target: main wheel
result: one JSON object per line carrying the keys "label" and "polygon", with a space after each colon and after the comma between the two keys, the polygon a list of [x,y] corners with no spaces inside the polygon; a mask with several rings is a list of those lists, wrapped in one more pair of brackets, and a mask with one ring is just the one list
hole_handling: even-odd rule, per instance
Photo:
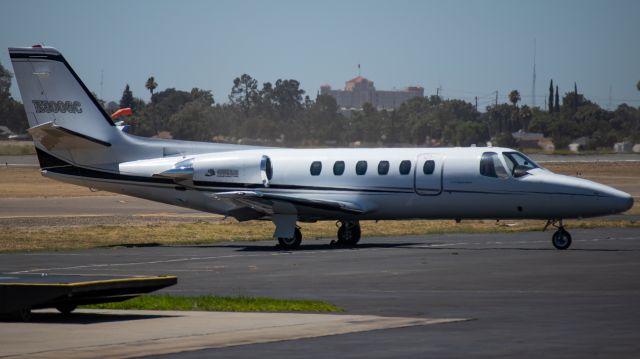
{"label": "main wheel", "polygon": [[25,307],[23,308],[22,308],[16,312],[15,313],[16,317],[24,322],[29,322],[32,316],[31,308],[29,307]]}
{"label": "main wheel", "polygon": [[72,313],[77,307],[77,305],[71,304],[61,304],[55,307],[61,313],[64,315],[68,315]]}
{"label": "main wheel", "polygon": [[358,222],[350,222],[344,221],[338,230],[338,243],[342,245],[351,246],[355,246],[359,241],[361,237],[361,230],[360,226]]}
{"label": "main wheel", "polygon": [[559,250],[563,250],[569,248],[571,244],[571,235],[565,229],[561,227],[553,234],[552,238],[552,242],[555,248]]}
{"label": "main wheel", "polygon": [[278,242],[281,248],[284,249],[290,250],[298,248],[300,245],[302,240],[302,236],[301,231],[297,228],[295,228],[294,234],[294,238],[278,238]]}

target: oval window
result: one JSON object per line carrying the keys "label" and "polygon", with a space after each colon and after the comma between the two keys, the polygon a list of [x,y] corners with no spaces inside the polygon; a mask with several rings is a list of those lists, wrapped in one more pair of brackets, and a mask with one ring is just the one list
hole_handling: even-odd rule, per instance
{"label": "oval window", "polygon": [[322,163],[319,161],[315,161],[311,164],[310,168],[310,172],[312,176],[316,176],[320,175],[322,168]]}
{"label": "oval window", "polygon": [[402,175],[406,175],[410,173],[411,169],[411,161],[407,160],[403,160],[400,164],[399,169],[400,174]]}
{"label": "oval window", "polygon": [[339,176],[340,176],[344,173],[345,169],[345,162],[343,161],[336,161],[333,166],[333,171],[334,175]]}
{"label": "oval window", "polygon": [[435,162],[432,160],[426,160],[423,167],[423,173],[426,175],[430,175],[434,173],[435,167]]}
{"label": "oval window", "polygon": [[389,171],[389,167],[390,167],[389,161],[380,161],[378,165],[378,174],[381,175],[387,175]]}
{"label": "oval window", "polygon": [[366,173],[367,169],[367,162],[365,161],[358,161],[356,165],[356,174],[359,175],[363,175]]}

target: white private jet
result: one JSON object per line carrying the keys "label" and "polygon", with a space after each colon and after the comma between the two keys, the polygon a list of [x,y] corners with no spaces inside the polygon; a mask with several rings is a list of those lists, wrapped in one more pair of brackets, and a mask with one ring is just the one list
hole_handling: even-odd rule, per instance
{"label": "white private jet", "polygon": [[437,219],[541,219],[558,228],[551,239],[557,249],[567,249],[572,239],[561,223],[563,219],[599,216],[623,212],[632,207],[633,199],[629,194],[588,180],[555,174],[539,166],[520,152],[505,148],[390,148],[368,149],[288,149],[142,138],[121,132],[57,49],[37,45],[30,48],[10,48],[9,53],[22,97],[43,175],[64,182],[229,216],[241,221],[260,219],[273,221],[276,227],[274,235],[283,249],[295,249],[301,244],[302,235],[296,223],[329,220],[340,222],[337,243],[356,246],[361,236],[359,220]]}

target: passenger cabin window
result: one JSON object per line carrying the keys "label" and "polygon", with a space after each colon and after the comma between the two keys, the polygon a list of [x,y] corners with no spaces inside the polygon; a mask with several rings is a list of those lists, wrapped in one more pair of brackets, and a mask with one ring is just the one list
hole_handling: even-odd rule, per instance
{"label": "passenger cabin window", "polygon": [[435,162],[432,160],[426,160],[423,166],[423,173],[426,175],[431,175],[434,173],[435,167]]}
{"label": "passenger cabin window", "polygon": [[400,164],[399,169],[400,174],[403,175],[407,175],[410,173],[411,169],[411,161],[407,160],[403,160]]}
{"label": "passenger cabin window", "polygon": [[322,163],[319,161],[315,161],[311,164],[310,168],[310,172],[312,176],[316,176],[320,175],[322,168]]}
{"label": "passenger cabin window", "polygon": [[339,176],[340,176],[344,173],[345,169],[345,162],[343,161],[336,161],[333,166],[333,171],[334,175]]}
{"label": "passenger cabin window", "polygon": [[380,161],[378,165],[378,174],[381,175],[387,175],[389,171],[390,166],[389,161]]}
{"label": "passenger cabin window", "polygon": [[359,175],[363,175],[366,173],[367,169],[367,162],[365,161],[358,161],[356,165],[356,174]]}
{"label": "passenger cabin window", "polygon": [[485,152],[482,156],[480,162],[480,174],[484,176],[499,178],[508,178],[509,176],[500,159],[500,157],[497,153],[493,152]]}

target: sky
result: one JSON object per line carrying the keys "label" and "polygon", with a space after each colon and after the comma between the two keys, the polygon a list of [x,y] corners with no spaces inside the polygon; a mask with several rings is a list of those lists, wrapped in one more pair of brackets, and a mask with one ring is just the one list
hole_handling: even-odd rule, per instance
{"label": "sky", "polygon": [[[2,0],[0,8],[0,64],[11,69],[7,48],[42,44],[58,48],[90,89],[107,101],[119,101],[126,83],[130,85],[134,95],[148,101],[150,96],[144,85],[148,76],[154,76],[160,90],[171,87],[186,90],[196,87],[213,91],[215,102],[226,102],[235,77],[247,73],[262,83],[295,78],[313,99],[322,84],[329,84],[335,89],[344,87],[344,82],[358,75],[358,63],[362,75],[373,81],[378,90],[399,89],[414,85],[424,86],[426,96],[439,92],[445,98],[473,101],[477,95],[480,109],[494,102],[497,90],[500,102],[506,102],[508,93],[515,88],[521,93],[523,103],[532,104],[534,41],[536,45],[536,105],[544,107],[551,78],[563,94],[572,90],[576,81],[579,93],[607,108],[623,103],[640,107],[640,92],[635,88],[640,76],[639,0],[572,1],[541,0],[429,1],[390,0],[386,1],[327,0],[317,1],[286,0],[180,1],[65,1]],[[11,89],[14,97],[20,99],[15,80]]]}

